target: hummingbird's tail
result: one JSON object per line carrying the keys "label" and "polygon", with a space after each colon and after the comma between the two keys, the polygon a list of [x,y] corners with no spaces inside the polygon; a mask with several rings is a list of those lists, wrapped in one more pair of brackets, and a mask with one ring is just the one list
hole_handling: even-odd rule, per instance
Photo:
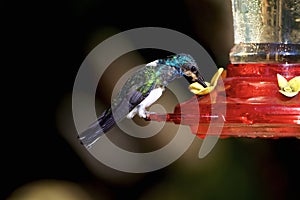
{"label": "hummingbird's tail", "polygon": [[104,134],[113,127],[115,123],[116,123],[112,113],[111,109],[109,108],[101,114],[102,115],[83,132],[78,137],[80,141],[85,147],[89,148],[98,140],[100,136]]}

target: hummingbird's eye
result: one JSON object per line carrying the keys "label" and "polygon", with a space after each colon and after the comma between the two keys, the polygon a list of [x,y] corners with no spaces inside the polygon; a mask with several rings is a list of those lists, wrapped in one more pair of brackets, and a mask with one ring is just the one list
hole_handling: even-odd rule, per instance
{"label": "hummingbird's eye", "polygon": [[197,71],[197,68],[194,66],[192,66],[190,70],[194,73],[198,72]]}

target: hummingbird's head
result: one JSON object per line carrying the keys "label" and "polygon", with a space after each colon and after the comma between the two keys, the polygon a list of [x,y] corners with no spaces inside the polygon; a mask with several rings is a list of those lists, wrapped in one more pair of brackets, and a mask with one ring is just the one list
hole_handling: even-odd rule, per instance
{"label": "hummingbird's head", "polygon": [[191,55],[187,54],[177,54],[172,57],[172,62],[170,63],[174,63],[174,67],[176,67],[179,72],[191,83],[196,82],[200,83],[203,87],[207,87],[207,85],[205,83],[204,79],[200,73],[199,66],[198,68],[197,64]]}

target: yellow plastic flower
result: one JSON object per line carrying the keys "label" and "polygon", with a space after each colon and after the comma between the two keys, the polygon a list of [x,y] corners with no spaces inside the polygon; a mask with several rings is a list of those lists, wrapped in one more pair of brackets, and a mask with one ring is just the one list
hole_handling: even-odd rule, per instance
{"label": "yellow plastic flower", "polygon": [[203,87],[202,85],[197,82],[193,83],[189,85],[189,88],[191,92],[197,95],[204,95],[208,94],[212,91],[213,91],[217,84],[218,80],[224,69],[223,68],[219,68],[217,72],[216,72],[212,78],[210,83],[206,82],[207,87]]}
{"label": "yellow plastic flower", "polygon": [[288,97],[293,97],[297,95],[299,93],[300,89],[300,76],[297,76],[292,79],[289,81],[287,81],[284,77],[279,74],[277,74],[277,78],[279,87],[280,88],[279,92],[284,95]]}

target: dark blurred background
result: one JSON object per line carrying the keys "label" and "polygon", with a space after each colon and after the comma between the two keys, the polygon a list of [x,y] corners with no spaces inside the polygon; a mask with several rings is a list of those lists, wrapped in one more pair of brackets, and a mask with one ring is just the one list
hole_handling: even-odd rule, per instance
{"label": "dark blurred background", "polygon": [[[299,195],[299,165],[300,140],[294,139],[271,140],[267,139],[221,139],[209,156],[201,160],[197,156],[201,142],[200,138],[195,140],[190,149],[178,160],[166,168],[153,172],[142,174],[132,174],[116,171],[99,163],[86,153],[84,149],[76,146],[72,137],[76,136],[71,113],[71,93],[77,71],[84,59],[93,48],[106,38],[120,32],[133,28],[151,26],[168,28],[182,32],[199,42],[210,54],[218,66],[225,66],[229,63],[228,54],[233,44],[233,32],[230,0],[138,1],[67,0],[69,1],[37,1],[3,2],[5,19],[3,30],[6,34],[3,38],[8,45],[5,50],[3,69],[8,70],[2,73],[4,82],[4,110],[8,111],[3,122],[2,141],[2,153],[3,157],[1,178],[2,186],[0,199],[92,199],[240,199],[297,199]],[[153,50],[137,52],[142,61],[147,62],[162,56],[163,52]],[[106,103],[111,94],[107,94],[103,98]]]}

